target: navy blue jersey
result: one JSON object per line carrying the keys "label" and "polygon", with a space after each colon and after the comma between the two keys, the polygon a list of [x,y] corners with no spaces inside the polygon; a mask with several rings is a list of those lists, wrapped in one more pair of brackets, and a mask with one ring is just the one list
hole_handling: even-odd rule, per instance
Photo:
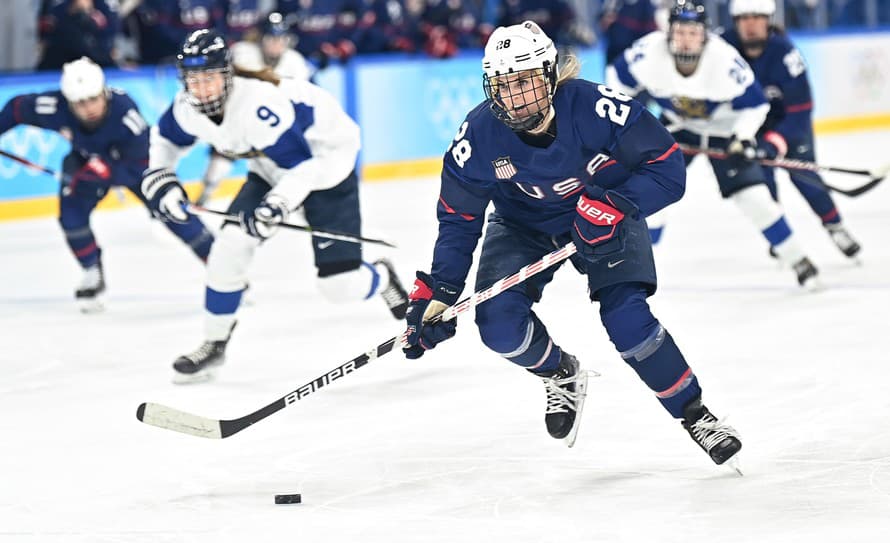
{"label": "navy blue jersey", "polygon": [[473,252],[483,227],[483,214],[490,201],[502,217],[535,231],[551,235],[568,234],[575,218],[577,197],[585,188],[594,186],[615,190],[636,204],[644,217],[680,199],[685,191],[685,166],[677,145],[665,128],[638,102],[601,85],[582,80],[570,80],[561,84],[554,97],[556,137],[546,148],[529,145],[493,115],[485,101],[470,112],[444,157],[440,194],[437,211],[440,226],[431,273],[439,280],[462,285],[470,267]]}
{"label": "navy blue jersey", "polygon": [[10,100],[0,112],[0,134],[22,123],[59,132],[71,142],[72,150],[85,158],[97,156],[111,168],[111,180],[116,184],[132,185],[140,180],[143,170],[148,166],[149,134],[147,125],[133,100],[124,91],[114,90],[109,93],[108,111],[104,120],[93,130],[85,130],[77,118],[70,110],[66,98],[58,91],[20,95]]}
{"label": "navy blue jersey", "polygon": [[[791,144],[801,141],[809,137],[812,131],[812,95],[806,72],[806,65],[800,53],[785,34],[772,30],[762,54],[756,59],[745,57],[770,102],[771,107],[767,119],[764,124],[764,129],[777,131]],[[724,39],[732,45],[744,55],[740,39],[735,30],[729,30],[723,35]]]}

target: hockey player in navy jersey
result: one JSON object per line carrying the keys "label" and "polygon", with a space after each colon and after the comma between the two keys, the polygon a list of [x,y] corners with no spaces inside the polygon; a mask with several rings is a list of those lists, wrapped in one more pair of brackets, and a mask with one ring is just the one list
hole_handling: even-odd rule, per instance
{"label": "hockey player in navy jersey", "polygon": [[[264,79],[235,75],[230,51],[220,33],[203,29],[187,37],[176,62],[184,86],[151,133],[149,164],[141,188],[154,207],[174,220],[187,220],[189,216],[184,210],[185,193],[173,170],[181,151],[201,139],[229,158],[248,158],[248,177],[227,211],[240,217],[240,223],[224,223],[208,258],[205,304],[205,341],[194,351],[174,361],[175,382],[195,382],[212,376],[213,369],[224,361],[225,351],[246,284],[247,270],[257,246],[276,232],[279,224],[300,207],[310,227],[360,236],[359,188],[355,168],[360,142],[359,129],[330,94],[305,80],[281,79],[267,73]],[[369,299],[379,294],[397,319],[404,318],[408,298],[390,264],[383,260],[373,263],[363,262],[361,244],[318,237],[311,237],[320,291],[333,302]]]}
{"label": "hockey player in navy jersey", "polygon": [[707,15],[703,4],[693,0],[678,0],[670,11],[668,32],[655,31],[640,39],[607,69],[607,81],[610,86],[632,95],[645,92],[661,106],[663,121],[679,143],[693,147],[726,151],[727,159],[710,159],[722,196],[733,201],[773,248],[780,261],[794,272],[800,285],[809,290],[819,289],[818,272],[794,236],[781,207],[771,196],[763,169],[756,161],[756,133],[766,118],[770,105],[749,66],[728,43],[707,30]]}
{"label": "hockey player in navy jersey", "polygon": [[[813,100],[806,72],[806,65],[800,53],[781,29],[770,25],[770,18],[775,11],[775,0],[731,0],[730,9],[735,27],[722,36],[738,50],[751,66],[757,80],[764,89],[770,102],[770,111],[758,134],[758,156],[770,159],[779,157],[815,162],[814,139],[812,121]],[[847,256],[853,258],[859,253],[861,247],[844,226],[840,213],[829,191],[824,186],[818,173],[791,169],[789,173],[792,182],[804,197],[838,248]],[[767,180],[775,198],[777,193],[773,167],[764,167]]]}
{"label": "hockey player in navy jersey", "polygon": [[[668,132],[638,101],[604,86],[576,78],[580,65],[571,55],[559,70],[554,43],[534,22],[496,28],[485,48],[483,61],[485,101],[469,113],[445,155],[438,204],[439,232],[430,273],[418,272],[407,315],[407,358],[417,358],[456,333],[456,322],[430,320],[456,302],[464,287],[476,245],[482,233],[486,207],[493,201],[495,211],[489,216],[476,279],[478,291],[572,240],[578,249],[572,264],[587,277],[590,301],[599,302],[600,318],[616,349],[672,416],[680,420],[694,440],[719,464],[729,460],[742,446],[735,430],[717,420],[702,403],[700,384],[670,334],[651,313],[646,299],[656,291],[656,270],[644,217],[680,199],[685,189],[685,172],[680,150]],[[532,308],[556,272],[547,270],[476,307],[476,322],[484,345],[542,380],[546,391],[545,423],[549,434],[571,446],[575,439],[586,392],[587,376],[574,356],[562,350]]]}
{"label": "hockey player in navy jersey", "polygon": [[[60,187],[59,220],[68,245],[84,270],[83,278],[76,290],[76,297],[85,313],[102,309],[100,298],[105,289],[102,255],[90,225],[90,217],[94,208],[113,186],[125,186],[147,205],[139,188],[143,171],[148,163],[148,127],[133,100],[123,91],[106,87],[103,70],[87,57],[63,65],[61,90],[21,95],[10,100],[0,112],[0,134],[21,123],[59,132],[71,142],[71,152],[63,159],[62,170],[63,181]],[[214,238],[197,217],[190,217],[181,223],[165,222],[166,226],[204,261],[208,255]]]}

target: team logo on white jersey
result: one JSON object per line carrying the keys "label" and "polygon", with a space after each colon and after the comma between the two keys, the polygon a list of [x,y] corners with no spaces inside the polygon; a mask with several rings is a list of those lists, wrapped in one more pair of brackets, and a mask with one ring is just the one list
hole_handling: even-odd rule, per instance
{"label": "team logo on white jersey", "polygon": [[513,165],[509,157],[500,157],[492,162],[495,172],[496,177],[503,180],[510,179],[518,173],[516,169]]}
{"label": "team logo on white jersey", "polygon": [[706,119],[710,116],[707,110],[707,102],[701,99],[697,99],[681,96],[671,97],[671,102],[676,112],[686,118],[701,119]]}

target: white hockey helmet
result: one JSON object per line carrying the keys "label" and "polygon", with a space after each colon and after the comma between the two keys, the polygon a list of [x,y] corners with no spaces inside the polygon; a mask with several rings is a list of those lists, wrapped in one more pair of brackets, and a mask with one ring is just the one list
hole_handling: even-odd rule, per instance
{"label": "white hockey helmet", "polygon": [[83,100],[96,97],[105,92],[105,78],[102,68],[86,56],[63,65],[61,81],[61,92],[68,102],[79,102]]}
{"label": "white hockey helmet", "polygon": [[731,17],[736,17],[744,15],[763,15],[769,17],[773,15],[776,9],[775,0],[731,0],[729,8]]}
{"label": "white hockey helmet", "polygon": [[[495,116],[514,130],[527,131],[539,126],[548,115],[558,78],[557,51],[553,41],[531,20],[519,24],[497,28],[491,35],[485,47],[482,65],[484,73],[484,90]],[[503,96],[499,89],[499,77],[520,73],[529,70],[534,70],[535,81],[540,81],[539,85],[544,87],[540,98],[529,104],[511,105],[518,96]],[[531,111],[530,115],[521,115],[523,111]],[[504,102],[505,97],[509,100],[510,104]]]}

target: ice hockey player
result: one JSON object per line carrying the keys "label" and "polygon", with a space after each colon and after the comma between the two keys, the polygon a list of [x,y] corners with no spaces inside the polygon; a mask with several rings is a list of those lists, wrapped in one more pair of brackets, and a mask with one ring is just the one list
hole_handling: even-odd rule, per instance
{"label": "ice hockey player", "polygon": [[[247,270],[257,246],[276,232],[278,225],[301,205],[310,227],[360,235],[359,183],[354,169],[360,144],[359,129],[328,93],[308,82],[293,79],[276,81],[234,76],[230,52],[222,36],[211,30],[199,30],[187,37],[176,62],[184,86],[151,133],[150,160],[141,188],[154,207],[173,220],[186,221],[189,217],[182,207],[187,198],[173,170],[180,152],[200,139],[231,158],[248,158],[248,178],[227,211],[240,217],[240,224],[225,223],[221,229],[208,259],[205,311],[205,340],[195,352],[179,357],[174,363],[176,382],[198,381],[210,377],[212,368],[222,363],[246,282]],[[320,291],[332,301],[362,300],[381,294],[395,318],[403,318],[408,299],[388,261],[363,262],[361,244],[316,237],[311,238]]]}
{"label": "ice hockey player", "polygon": [[[763,87],[770,102],[770,110],[765,123],[758,132],[758,156],[767,159],[784,158],[815,162],[814,138],[812,120],[813,100],[806,72],[806,64],[801,54],[781,28],[771,25],[770,18],[775,12],[775,0],[731,0],[729,8],[735,27],[723,35],[724,39],[736,48],[750,65],[759,84]],[[841,252],[852,259],[859,253],[861,247],[844,225],[839,211],[829,191],[824,185],[817,172],[789,169],[790,179],[819,218],[830,237]],[[765,167],[765,174],[774,197],[778,197],[773,167]]]}
{"label": "ice hockey player", "polygon": [[[148,158],[149,129],[136,104],[124,91],[106,87],[103,70],[90,59],[84,57],[63,65],[60,90],[16,96],[7,103],[0,113],[0,135],[18,124],[25,124],[59,132],[71,142],[71,150],[62,163],[62,183],[60,187],[59,219],[67,244],[84,271],[82,280],[76,289],[75,296],[84,313],[103,310],[101,296],[106,287],[102,262],[102,253],[90,225],[91,212],[113,186],[124,186],[147,205],[139,186]],[[180,223],[164,221],[165,225],[204,261],[208,255],[214,238],[197,217],[189,217]]]}
{"label": "ice hockey player", "polygon": [[[237,70],[259,72],[267,69],[272,71],[281,78],[294,78],[309,81],[314,73],[314,69],[299,52],[293,49],[294,37],[280,13],[272,12],[267,16],[259,27],[260,43],[245,41],[237,42],[231,46],[233,63]],[[212,150],[208,165],[202,180],[202,191],[196,202],[199,205],[204,205],[222,180],[231,170],[232,160]]]}
{"label": "ice hockey player", "polygon": [[[662,119],[679,143],[694,147],[726,150],[727,159],[710,159],[722,196],[731,199],[763,235],[784,265],[793,270],[800,285],[808,289],[819,288],[817,269],[803,251],[785,218],[783,209],[771,196],[762,167],[756,161],[756,133],[766,118],[769,105],[749,66],[729,44],[707,30],[707,16],[703,4],[693,0],[678,0],[670,10],[668,34],[660,31],[651,33],[639,40],[607,69],[607,83],[612,87],[632,95],[645,91],[663,108]],[[688,155],[687,164],[693,159]]]}
{"label": "ice hockey player", "polygon": [[[570,55],[559,69],[553,41],[533,21],[496,29],[485,46],[483,62],[485,101],[470,111],[445,155],[437,211],[439,230],[430,273],[418,272],[407,314],[407,358],[415,359],[456,333],[456,322],[431,320],[458,300],[471,266],[473,252],[482,233],[486,207],[493,201],[495,210],[488,218],[476,279],[476,291],[486,287],[571,241],[578,249],[572,264],[587,277],[590,301],[599,302],[600,318],[617,351],[673,417],[680,419],[691,437],[718,465],[732,458],[742,446],[737,431],[719,421],[702,403],[700,384],[670,334],[652,314],[646,299],[656,291],[656,270],[644,217],[680,199],[685,189],[685,170],[680,150],[666,129],[638,101],[604,86],[577,78],[579,62]],[[533,309],[556,270],[539,274],[476,307],[476,322],[484,345],[543,381],[546,394],[545,424],[550,435],[572,446],[577,433],[586,392],[587,375],[575,357],[559,347]]]}

